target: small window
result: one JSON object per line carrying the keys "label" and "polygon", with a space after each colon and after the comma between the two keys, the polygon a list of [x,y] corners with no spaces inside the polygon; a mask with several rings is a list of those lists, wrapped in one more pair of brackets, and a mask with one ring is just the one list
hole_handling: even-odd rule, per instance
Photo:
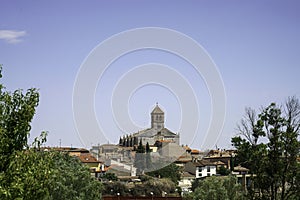
{"label": "small window", "polygon": [[207,172],[210,172],[210,166],[207,166]]}

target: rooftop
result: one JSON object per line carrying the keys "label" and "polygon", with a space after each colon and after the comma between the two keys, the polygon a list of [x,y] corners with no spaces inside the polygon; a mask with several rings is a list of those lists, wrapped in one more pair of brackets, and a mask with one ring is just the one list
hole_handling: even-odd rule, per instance
{"label": "rooftop", "polygon": [[153,114],[164,114],[164,113],[160,107],[159,107],[157,103],[156,105],[152,112],[150,113]]}

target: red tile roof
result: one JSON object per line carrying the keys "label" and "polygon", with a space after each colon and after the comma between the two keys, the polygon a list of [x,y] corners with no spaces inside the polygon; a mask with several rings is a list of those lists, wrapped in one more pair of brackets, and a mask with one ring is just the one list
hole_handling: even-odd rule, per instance
{"label": "red tile roof", "polygon": [[77,156],[80,160],[82,163],[102,163],[99,161],[93,156],[89,153],[83,153],[81,154],[78,156]]}

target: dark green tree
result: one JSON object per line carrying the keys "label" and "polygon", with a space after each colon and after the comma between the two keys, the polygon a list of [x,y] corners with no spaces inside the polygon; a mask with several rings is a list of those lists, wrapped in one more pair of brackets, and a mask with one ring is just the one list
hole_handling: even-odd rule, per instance
{"label": "dark green tree", "polygon": [[145,167],[147,170],[151,170],[153,168],[152,164],[151,155],[151,151],[149,143],[147,141],[146,146],[146,150],[145,148],[146,153],[145,158]]}
{"label": "dark green tree", "polygon": [[236,178],[233,176],[223,177],[219,177],[213,176],[211,177],[207,177],[206,179],[198,181],[198,185],[195,189],[195,191],[191,193],[184,196],[184,199],[193,200],[214,200],[218,199],[227,200],[241,200],[246,199],[245,194],[242,189],[241,185],[237,184],[236,182]]}
{"label": "dark green tree", "polygon": [[130,147],[133,147],[133,139],[131,135],[130,138]]}
{"label": "dark green tree", "polygon": [[164,178],[168,178],[174,182],[177,185],[181,177],[180,172],[180,168],[174,163],[172,163],[160,169],[154,170],[156,171],[147,172],[146,174],[153,177]]}
{"label": "dark green tree", "polygon": [[[100,199],[101,195],[101,183],[91,177],[89,169],[81,163],[78,159],[63,153],[43,151],[39,148],[46,140],[46,132],[43,132],[40,137],[35,139],[31,147],[27,143],[31,126],[30,123],[35,113],[39,100],[39,95],[36,89],[30,89],[24,94],[21,89],[11,93],[5,90],[4,86],[0,83],[0,177],[0,199],[6,200],[49,199]],[[0,77],[2,70],[0,65]]]}
{"label": "dark green tree", "polygon": [[138,139],[139,138],[135,137],[134,136],[133,145],[138,145]]}
{"label": "dark green tree", "polygon": [[146,153],[150,153],[151,151],[149,143],[147,141],[146,146]]}
{"label": "dark green tree", "polygon": [[[259,115],[251,114],[255,111],[246,112],[246,118],[242,122],[238,129],[241,136],[232,138],[232,143],[236,148],[238,153],[236,158],[236,162],[250,169],[251,173],[256,174],[256,178],[253,178],[255,184],[261,192],[261,198],[276,199],[289,199],[300,195],[297,184],[300,181],[296,175],[300,171],[298,160],[300,144],[298,139],[300,122],[300,107],[299,100],[294,97],[290,97],[283,106],[278,106],[274,103],[263,109]],[[250,194],[254,194],[250,189]]]}
{"label": "dark green tree", "polygon": [[126,144],[126,139],[124,135],[123,137],[123,141],[122,139],[123,144],[122,144],[125,148]]}
{"label": "dark green tree", "polygon": [[145,194],[146,196],[150,196],[151,192],[153,193],[153,196],[160,196],[164,193],[171,194],[175,192],[176,188],[176,184],[168,178],[157,179],[151,178],[153,179],[150,179],[144,183]]}
{"label": "dark green tree", "polygon": [[145,152],[145,148],[142,143],[142,138],[139,143],[138,147],[136,151],[136,153],[139,153],[144,154]]}
{"label": "dark green tree", "polygon": [[103,191],[103,195],[116,196],[118,193],[121,196],[130,196],[130,191],[126,184],[123,182],[119,181],[116,181],[112,182],[104,182],[103,185],[104,186]]}
{"label": "dark green tree", "polygon": [[[0,172],[5,172],[7,169],[15,151],[20,151],[27,147],[27,141],[31,128],[30,123],[32,120],[39,102],[39,94],[36,89],[32,88],[23,93],[22,90],[17,90],[13,93],[6,91],[4,86],[0,83],[0,161]],[[2,67],[0,64],[0,79],[2,76]]]}
{"label": "dark green tree", "polygon": [[102,179],[106,181],[106,180],[111,181],[117,181],[118,180],[117,176],[113,173],[105,173],[102,178]]}
{"label": "dark green tree", "polygon": [[222,165],[222,166],[217,169],[217,174],[224,175],[222,176],[226,175],[229,175],[230,174],[230,170],[226,168]]}
{"label": "dark green tree", "polygon": [[123,145],[123,142],[121,136],[119,139],[119,145]]}
{"label": "dark green tree", "polygon": [[52,151],[44,151],[39,148],[42,143],[45,139],[46,134],[42,134],[41,140],[37,139],[35,141],[33,147],[26,150],[16,151],[13,154],[14,159],[11,160],[5,174],[3,172],[0,176],[0,199],[21,199],[25,200],[38,199],[47,199],[51,200],[62,199],[88,199],[92,200],[101,198],[102,183],[90,176],[89,168],[81,163],[77,157],[73,157],[64,152]]}
{"label": "dark green tree", "polygon": [[128,147],[130,146],[130,140],[128,134],[126,137],[126,145],[125,143],[126,147]]}

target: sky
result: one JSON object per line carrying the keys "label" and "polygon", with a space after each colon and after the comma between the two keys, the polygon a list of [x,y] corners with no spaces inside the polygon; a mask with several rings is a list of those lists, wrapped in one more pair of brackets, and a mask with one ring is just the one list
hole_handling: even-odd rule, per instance
{"label": "sky", "polygon": [[[28,1],[1,0],[0,13],[0,62],[3,66],[3,77],[1,81],[10,92],[17,89],[39,88],[40,102],[33,120],[30,141],[44,130],[49,131],[47,146],[59,146],[88,147],[102,143],[117,143],[121,135],[134,133],[150,126],[150,113],[157,102],[166,114],[165,127],[181,135],[181,143],[200,149],[209,148],[231,148],[230,139],[237,134],[236,126],[243,116],[245,107],[260,108],[273,102],[282,103],[290,96],[300,97],[299,77],[300,71],[300,48],[300,2],[296,0],[280,1],[269,0],[239,1],[204,0],[198,1],[143,1],[137,0],[109,1]],[[74,99],[75,83],[91,53],[105,41],[115,35],[130,30],[142,29],[146,27],[155,27],[174,31],[186,35],[201,46],[215,65],[220,79],[223,84],[226,100],[220,99],[220,105],[225,105],[226,111],[222,128],[214,139],[216,144],[206,148],[203,143],[211,122],[214,107],[211,94],[210,88],[203,74],[198,74],[192,64],[171,52],[155,49],[142,49],[121,55],[109,65],[101,76],[97,75],[97,84],[93,86],[93,111],[102,132],[102,139],[98,141],[97,130],[84,132],[78,130],[78,122],[74,118]],[[153,69],[143,65],[157,63],[162,65],[151,71],[157,74],[163,74],[173,87],[160,83],[156,80],[137,85],[127,94],[116,93],[118,87],[124,88],[136,79],[147,80],[151,76],[137,70]],[[181,128],[182,123],[191,123],[197,119],[197,129],[186,132]],[[193,92],[195,99],[186,91],[181,91],[181,81],[185,81]],[[125,84],[118,84],[134,73],[133,79]],[[128,119],[136,126],[121,127]],[[79,123],[87,123],[94,120],[82,117]],[[117,45],[111,48],[112,52],[123,47]],[[182,100],[191,97],[189,105]],[[193,113],[185,112],[193,109],[199,112]],[[174,78],[171,74],[174,72],[180,76]],[[85,134],[89,136],[89,140],[83,139]],[[127,98],[116,98],[122,94]],[[126,111],[124,119],[122,108]],[[100,63],[102,58],[98,54]],[[167,67],[169,71],[164,71]]]}

